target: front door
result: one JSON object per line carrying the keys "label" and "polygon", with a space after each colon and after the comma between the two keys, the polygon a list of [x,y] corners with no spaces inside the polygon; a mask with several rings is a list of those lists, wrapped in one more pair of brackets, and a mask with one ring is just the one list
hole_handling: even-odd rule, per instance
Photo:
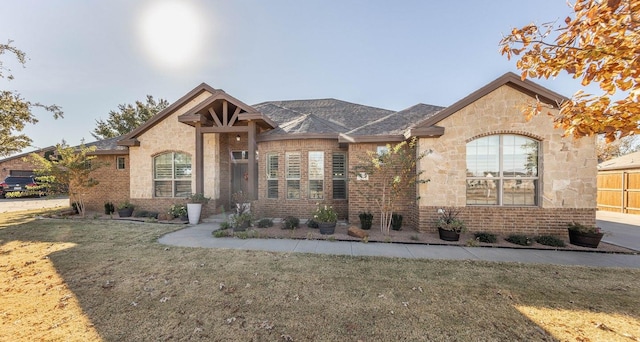
{"label": "front door", "polygon": [[232,164],[231,176],[232,174],[231,181],[231,195],[241,191],[246,193],[248,190],[248,163],[244,162],[236,162]]}

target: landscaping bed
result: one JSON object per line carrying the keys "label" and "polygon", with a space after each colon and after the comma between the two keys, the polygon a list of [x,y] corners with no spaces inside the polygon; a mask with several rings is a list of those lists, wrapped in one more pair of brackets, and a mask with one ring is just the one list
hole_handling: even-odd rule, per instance
{"label": "landscaping bed", "polygon": [[[564,247],[547,246],[536,242],[534,234],[530,236],[530,245],[524,246],[506,241],[507,236],[498,235],[495,243],[485,243],[477,241],[473,233],[462,233],[459,241],[445,241],[440,239],[437,232],[427,233],[404,228],[398,231],[391,230],[389,235],[384,235],[377,226],[365,231],[370,235],[366,239],[362,239],[348,235],[347,230],[351,226],[343,222],[339,222],[335,229],[335,233],[331,235],[321,235],[318,229],[307,227],[304,223],[295,229],[282,229],[282,223],[276,222],[273,227],[259,228],[255,225],[239,235],[243,238],[280,238],[322,240],[349,241],[380,242],[437,245],[469,246],[486,247],[492,247],[522,249],[565,250],[611,253],[620,253],[637,254],[632,250],[603,242],[596,248],[581,247],[569,244],[568,238],[561,239],[566,243]],[[235,233],[230,228],[227,234],[233,237]]]}

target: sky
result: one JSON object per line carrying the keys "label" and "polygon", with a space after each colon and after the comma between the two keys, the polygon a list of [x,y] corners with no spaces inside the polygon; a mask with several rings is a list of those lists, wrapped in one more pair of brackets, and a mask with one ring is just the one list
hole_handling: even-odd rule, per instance
{"label": "sky", "polygon": [[[26,100],[62,106],[64,118],[55,120],[49,112],[34,109],[38,122],[23,131],[33,139],[33,146],[23,152],[56,144],[63,140],[72,145],[96,140],[90,134],[99,119],[107,119],[109,111],[117,109],[118,105],[145,99],[147,94],[173,102],[203,82],[224,91],[250,105],[266,101],[298,99],[332,98],[392,110],[400,110],[419,103],[448,106],[509,71],[519,73],[514,62],[499,54],[498,42],[514,27],[563,19],[572,12],[565,0],[412,1],[342,0],[237,0],[229,1],[169,0],[147,1],[119,0],[3,0],[0,24],[0,42],[13,41],[12,45],[27,53],[28,61],[23,69],[11,55],[1,55],[0,60],[12,70],[15,80],[0,79],[0,89],[18,91]],[[538,84],[569,97],[580,89],[580,82],[565,74],[551,80],[533,80]]]}

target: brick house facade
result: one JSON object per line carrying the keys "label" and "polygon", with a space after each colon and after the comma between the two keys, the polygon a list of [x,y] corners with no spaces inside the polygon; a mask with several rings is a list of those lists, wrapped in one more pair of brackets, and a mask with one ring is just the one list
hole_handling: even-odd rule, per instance
{"label": "brick house facade", "polygon": [[380,216],[375,203],[375,194],[367,193],[363,182],[375,183],[377,179],[359,180],[351,173],[368,151],[376,151],[379,147],[416,138],[418,152],[427,155],[417,166],[430,181],[409,191],[397,203],[406,228],[434,232],[438,209],[445,207],[463,208],[462,216],[471,231],[490,231],[499,233],[566,234],[565,224],[572,221],[595,225],[596,191],[595,138],[570,139],[562,137],[562,131],[554,128],[549,116],[540,115],[527,122],[520,111],[521,105],[539,98],[553,112],[558,110],[557,104],[567,99],[512,73],[508,73],[447,108],[421,104],[399,111],[388,110],[329,99],[266,102],[250,106],[224,92],[203,83],[138,128],[117,140],[117,148],[110,147],[98,152],[101,158],[112,158],[118,154],[127,156],[127,169],[122,172],[101,171],[95,175],[103,183],[117,186],[96,188],[91,194],[90,209],[99,210],[106,198],[114,201],[129,200],[140,208],[165,212],[172,203],[185,203],[185,193],[203,193],[212,199],[205,209],[205,215],[231,208],[232,194],[241,190],[252,198],[252,210],[257,217],[281,217],[292,215],[304,219],[309,218],[317,202],[334,206],[341,218],[357,224],[360,211],[372,211],[376,226]]}

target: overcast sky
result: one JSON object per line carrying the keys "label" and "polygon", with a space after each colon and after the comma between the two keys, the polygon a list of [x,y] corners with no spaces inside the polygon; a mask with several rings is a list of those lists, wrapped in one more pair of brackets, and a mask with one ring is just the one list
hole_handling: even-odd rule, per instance
{"label": "overcast sky", "polygon": [[[25,68],[19,67],[12,56],[0,56],[6,66],[12,67],[15,80],[0,79],[0,89],[19,91],[27,100],[62,106],[64,119],[54,120],[48,112],[35,110],[40,122],[24,130],[34,141],[32,149],[53,145],[64,139],[71,144],[94,140],[90,134],[97,119],[105,119],[118,105],[144,99],[147,94],[173,102],[202,82],[221,89],[249,105],[272,100],[332,98],[398,111],[418,103],[448,106],[508,71],[517,72],[514,61],[509,61],[498,53],[498,42],[512,27],[563,19],[572,12],[564,0],[375,1],[335,0],[314,1],[244,0],[223,1],[41,0],[2,0],[0,26],[0,41],[14,40],[13,45],[27,53],[29,59]],[[536,82],[569,97],[579,89],[580,84],[565,74],[554,80]]]}

